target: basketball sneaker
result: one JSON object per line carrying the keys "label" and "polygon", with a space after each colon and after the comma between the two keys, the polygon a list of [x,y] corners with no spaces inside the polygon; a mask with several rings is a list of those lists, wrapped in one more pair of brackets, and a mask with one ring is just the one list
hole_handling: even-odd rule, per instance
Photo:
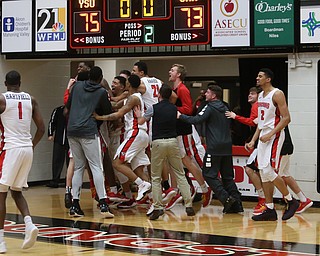
{"label": "basketball sneaker", "polygon": [[146,216],[150,216],[154,210],[154,205],[155,204],[151,203],[146,213]]}
{"label": "basketball sneaker", "polygon": [[265,206],[267,205],[263,204],[259,206],[261,207],[260,208],[256,208],[258,207],[256,206],[253,212],[253,215],[259,215],[265,211],[267,207]]}
{"label": "basketball sneaker", "polygon": [[6,244],[4,240],[3,242],[0,243],[0,254],[3,254],[7,252]]}
{"label": "basketball sneaker", "polygon": [[299,202],[294,198],[292,198],[292,200],[287,202],[287,206],[286,209],[283,214],[282,219],[283,220],[287,220],[291,218],[295,213],[299,207]]}
{"label": "basketball sneaker", "polygon": [[177,203],[181,202],[183,199],[180,193],[177,193],[176,196],[173,197],[169,203],[165,206],[165,210],[169,210],[174,207]]}
{"label": "basketball sneaker", "polygon": [[31,225],[27,225],[25,229],[25,236],[24,241],[21,248],[23,249],[27,249],[32,247],[35,243],[38,235],[39,229],[33,224],[29,224]]}
{"label": "basketball sneaker", "polygon": [[254,211],[257,210],[259,210],[265,203],[265,198],[258,197],[258,202],[256,206],[254,207]]}
{"label": "basketball sneaker", "polygon": [[310,208],[313,204],[313,203],[308,197],[306,201],[307,202],[301,202],[300,200],[300,204],[299,207],[296,212],[297,213],[301,213],[305,211],[306,209]]}
{"label": "basketball sneaker", "polygon": [[100,213],[106,217],[107,218],[114,218],[114,214],[112,214],[105,200],[106,199],[101,199],[99,203],[100,211]]}
{"label": "basketball sneaker", "polygon": [[157,220],[160,216],[164,215],[164,210],[154,210],[150,216],[149,219],[152,220]]}
{"label": "basketball sneaker", "polygon": [[191,197],[193,203],[195,197],[197,193],[196,189],[192,184],[191,189]]}
{"label": "basketball sneaker", "polygon": [[74,217],[82,217],[84,216],[84,212],[81,210],[80,205],[72,205],[72,206],[69,211],[69,216]]}
{"label": "basketball sneaker", "polygon": [[210,187],[208,187],[208,191],[207,192],[202,194],[202,204],[203,208],[207,207],[210,204],[212,196],[212,191]]}
{"label": "basketball sneaker", "polygon": [[117,202],[122,202],[129,201],[130,199],[119,193],[109,192],[107,192],[107,197],[110,201]]}
{"label": "basketball sneaker", "polygon": [[136,200],[139,201],[143,198],[146,193],[151,189],[151,184],[149,182],[145,181],[143,181],[138,187],[138,192]]}
{"label": "basketball sneaker", "polygon": [[65,192],[64,204],[65,202],[65,208],[70,209],[72,205],[72,196],[71,192],[67,192],[66,194]]}
{"label": "basketball sneaker", "polygon": [[147,196],[144,196],[141,200],[137,201],[137,205],[141,205],[139,206],[144,205],[149,205],[152,201],[153,200],[149,198],[149,195],[145,195]]}
{"label": "basketball sneaker", "polygon": [[275,209],[266,208],[266,210],[259,215],[254,215],[252,216],[252,220],[257,221],[276,221],[277,219],[277,214]]}
{"label": "basketball sneaker", "polygon": [[121,203],[117,205],[117,208],[122,209],[126,209],[131,208],[136,206],[137,204],[136,200],[134,198],[130,198],[132,199],[129,199],[129,201],[126,201]]}
{"label": "basketball sneaker", "polygon": [[195,216],[195,212],[193,208],[194,207],[186,207],[186,210],[187,216]]}
{"label": "basketball sneaker", "polygon": [[167,204],[175,195],[176,197],[177,191],[173,188],[169,188],[168,190],[164,190],[163,193],[163,200],[162,198],[163,204]]}

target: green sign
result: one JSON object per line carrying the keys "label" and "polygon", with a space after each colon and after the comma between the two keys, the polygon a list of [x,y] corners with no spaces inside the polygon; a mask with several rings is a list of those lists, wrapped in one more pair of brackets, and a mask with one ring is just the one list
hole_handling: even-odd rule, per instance
{"label": "green sign", "polygon": [[254,0],[254,42],[255,46],[287,46],[294,44],[294,0]]}

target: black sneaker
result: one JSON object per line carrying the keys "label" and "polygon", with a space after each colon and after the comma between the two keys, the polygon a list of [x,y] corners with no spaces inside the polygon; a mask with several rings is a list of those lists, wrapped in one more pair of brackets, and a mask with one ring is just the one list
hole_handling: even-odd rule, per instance
{"label": "black sneaker", "polygon": [[154,210],[150,216],[149,219],[152,220],[157,220],[160,216],[164,215],[164,211],[162,210]]}
{"label": "black sneaker", "polygon": [[237,200],[226,213],[240,213],[244,212],[243,205],[242,207],[242,202]]}
{"label": "black sneaker", "polygon": [[286,209],[283,214],[282,219],[283,220],[287,220],[291,218],[295,213],[296,211],[299,207],[299,202],[294,198],[292,198],[292,200],[287,202],[287,206]]}
{"label": "black sneaker", "polygon": [[187,216],[195,216],[195,212],[193,208],[194,207],[186,207],[186,210]]}
{"label": "black sneaker", "polygon": [[106,199],[101,199],[99,202],[100,213],[106,217],[107,218],[114,218],[114,214],[111,213],[109,208],[105,200]]}
{"label": "black sneaker", "polygon": [[272,209],[268,208],[259,215],[254,215],[252,216],[252,220],[259,221],[276,221],[277,219],[277,214],[275,209]]}
{"label": "black sneaker", "polygon": [[57,182],[51,181],[45,186],[52,188],[58,188],[59,186],[59,184]]}
{"label": "black sneaker", "polygon": [[72,196],[71,192],[67,192],[69,193],[65,193],[64,204],[65,202],[65,208],[70,209],[72,206]]}
{"label": "black sneaker", "polygon": [[69,216],[74,217],[83,217],[84,215],[83,211],[81,210],[80,206],[78,206],[72,205],[69,211]]}
{"label": "black sneaker", "polygon": [[223,213],[228,213],[230,210],[232,206],[236,201],[236,199],[231,196],[229,196],[225,202],[224,205]]}

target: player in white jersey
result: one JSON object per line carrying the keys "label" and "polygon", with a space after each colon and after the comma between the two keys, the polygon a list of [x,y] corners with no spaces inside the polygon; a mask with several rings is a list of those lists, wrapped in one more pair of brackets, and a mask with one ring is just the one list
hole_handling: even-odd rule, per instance
{"label": "player in white jersey", "polygon": [[[148,69],[146,63],[140,61],[135,63],[133,67],[132,74],[134,74],[140,77],[140,79],[141,83],[139,87],[139,92],[141,92],[143,101],[144,101],[145,105],[145,110],[155,104],[159,102],[159,98],[158,100],[160,89],[163,83],[162,81],[154,77],[149,77],[148,74]],[[147,122],[149,138],[151,144],[152,138],[152,119],[148,122]],[[150,151],[150,150],[146,151],[149,155]]]}
{"label": "player in white jersey", "polygon": [[280,90],[273,87],[272,82],[274,76],[272,70],[265,68],[260,70],[256,79],[257,81],[257,86],[260,86],[263,91],[259,94],[258,101],[258,127],[251,141],[245,145],[249,148],[254,148],[255,141],[259,139],[258,144],[258,165],[266,200],[267,209],[259,215],[254,215],[251,219],[258,221],[277,220],[277,214],[274,208],[273,199],[273,186],[274,184],[283,195],[288,204],[288,205],[282,217],[282,220],[286,220],[291,218],[299,207],[299,204],[296,199],[292,198],[282,178],[277,174],[275,170],[278,166],[277,166],[283,141],[283,129],[290,123],[290,116],[284,93]]}
{"label": "player in white jersey", "polygon": [[[141,200],[150,189],[152,185],[148,182],[149,178],[143,170],[144,167],[149,165],[150,163],[145,151],[149,141],[148,135],[146,131],[147,129],[146,125],[139,125],[137,118],[133,111],[134,107],[139,106],[143,111],[144,105],[141,95],[138,91],[138,88],[140,84],[140,79],[137,75],[132,75],[128,78],[129,86],[129,97],[125,101],[124,106],[117,111],[111,114],[102,116],[94,115],[97,120],[117,120],[120,118],[124,117],[125,127],[125,140],[120,144],[113,161],[113,165],[115,169],[121,172],[138,185],[138,190],[137,201]],[[130,164],[131,168],[127,165]]]}
{"label": "player in white jersey", "polygon": [[[6,253],[6,245],[4,241],[4,224],[6,213],[6,200],[8,191],[10,187],[12,197],[16,204],[24,219],[25,225],[25,238],[21,248],[27,249],[33,246],[36,241],[38,229],[32,222],[27,202],[22,193],[23,187],[28,187],[27,180],[32,164],[33,156],[33,149],[38,143],[42,137],[45,131],[45,126],[39,108],[37,101],[33,97],[26,93],[20,91],[21,77],[17,71],[11,71],[6,74],[6,79],[5,84],[8,91],[0,95],[1,130],[2,134],[0,161],[0,249],[0,253]],[[30,128],[32,119],[36,125],[37,129],[33,140],[30,132]]]}
{"label": "player in white jersey", "polygon": [[[145,104],[145,107],[148,108],[153,105],[159,102],[158,98],[159,96],[159,92],[162,85],[162,81],[154,77],[142,77],[141,80],[140,90],[144,91],[143,95],[142,93],[142,98]],[[145,89],[143,89],[143,84],[145,87]]]}

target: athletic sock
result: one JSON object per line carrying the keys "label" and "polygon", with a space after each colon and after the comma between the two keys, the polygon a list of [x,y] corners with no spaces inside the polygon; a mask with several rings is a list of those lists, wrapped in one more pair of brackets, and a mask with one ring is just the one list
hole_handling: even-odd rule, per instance
{"label": "athletic sock", "polygon": [[302,202],[306,202],[307,200],[306,196],[301,192],[303,191],[301,191],[296,195],[298,196],[300,201]]}

